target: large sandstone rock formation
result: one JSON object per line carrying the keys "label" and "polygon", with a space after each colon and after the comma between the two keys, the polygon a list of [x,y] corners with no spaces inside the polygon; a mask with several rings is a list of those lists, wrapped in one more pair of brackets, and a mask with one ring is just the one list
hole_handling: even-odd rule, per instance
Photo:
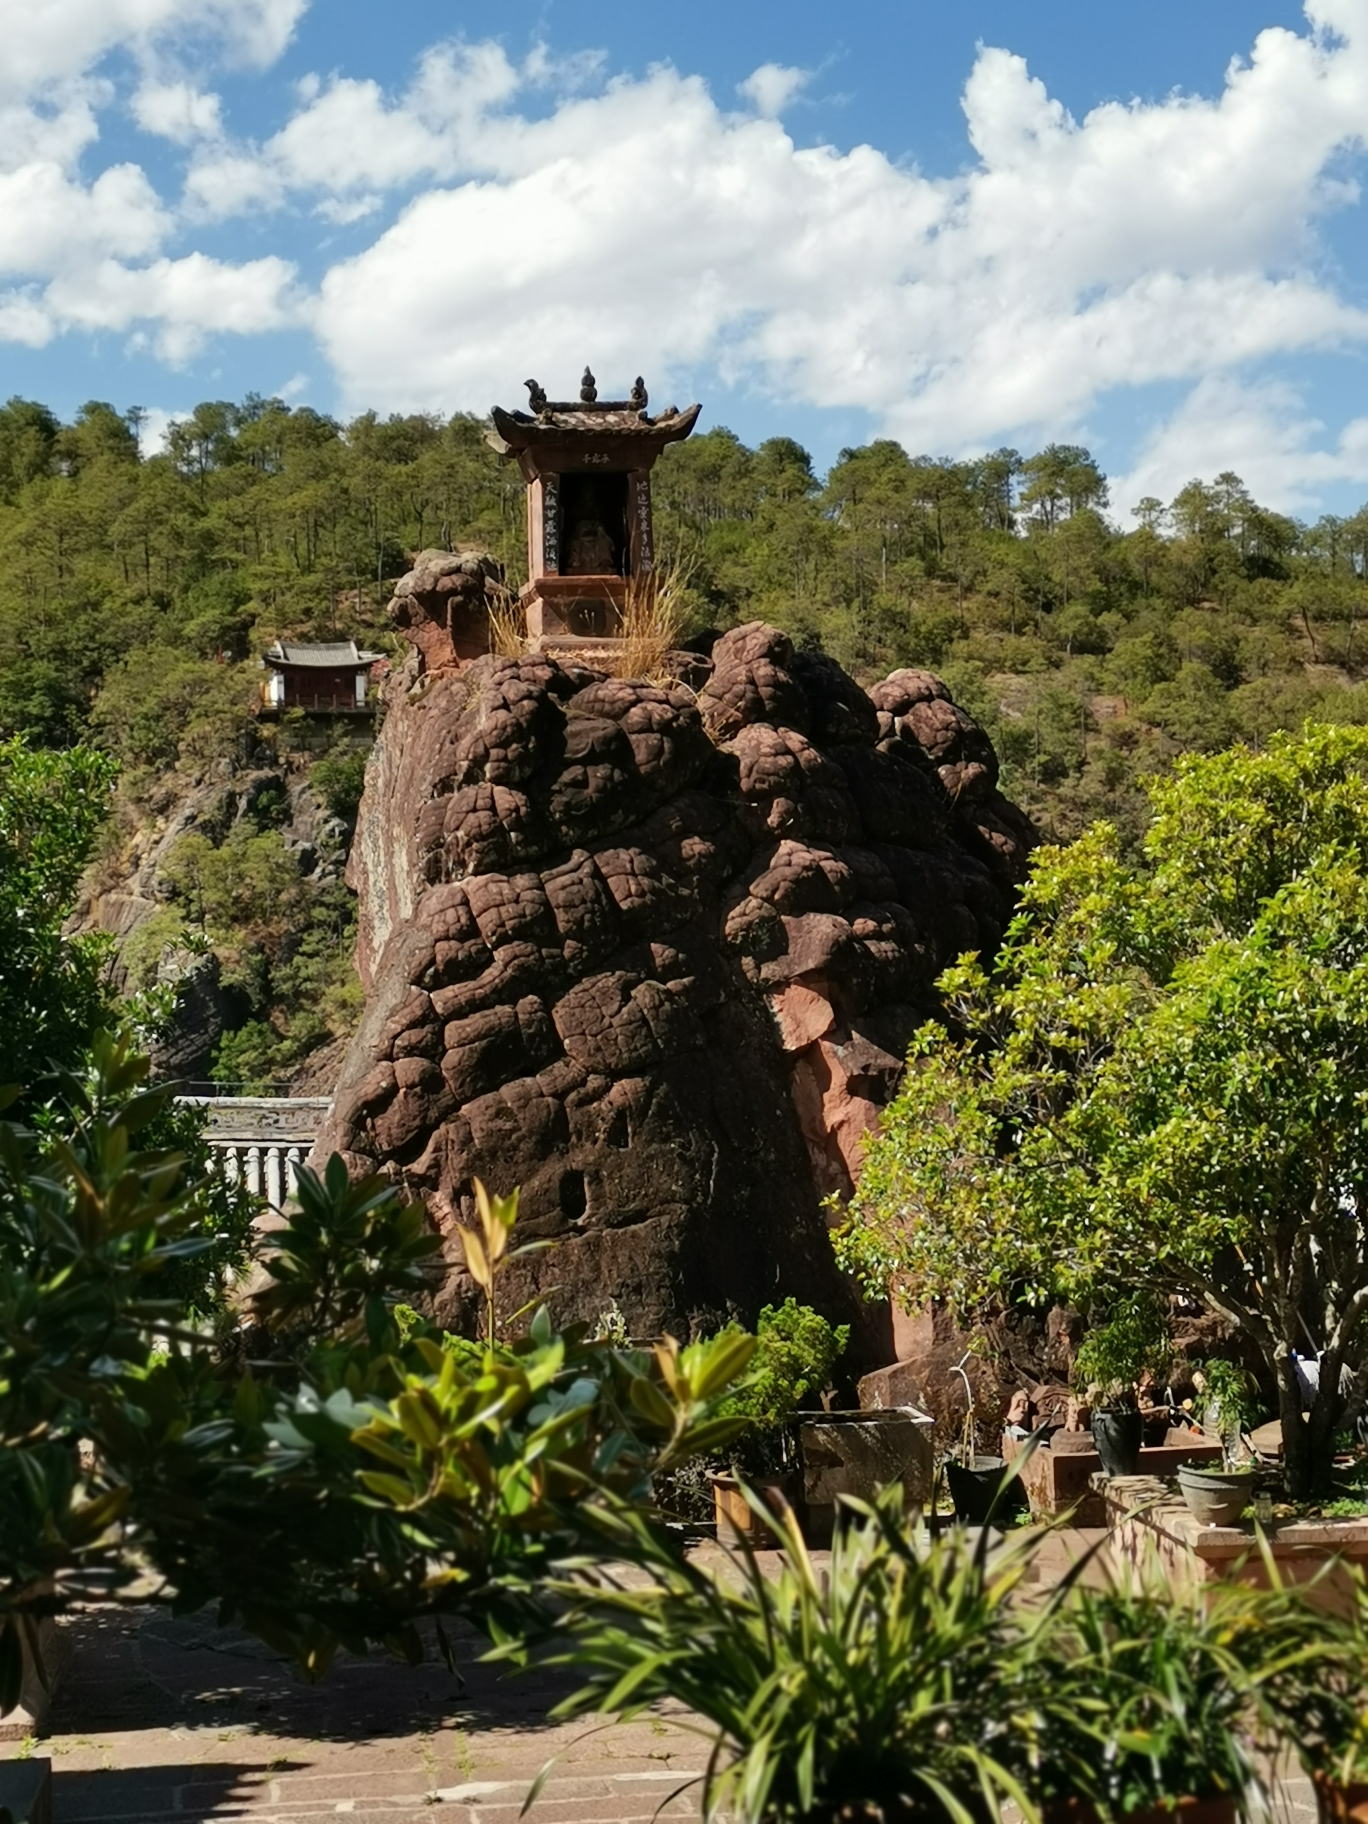
{"label": "large sandstone rock formation", "polygon": [[[820,1197],[850,1187],[864,1136],[897,1081],[908,1036],[932,1006],[934,977],[961,950],[998,944],[1031,838],[1029,824],[996,791],[996,760],[985,736],[931,674],[902,670],[866,694],[833,661],[796,652],[776,628],[756,623],[722,637],[700,690],[623,681],[540,656],[425,667],[442,642],[421,629],[425,589],[401,597],[415,656],[390,680],[387,718],[370,769],[350,868],[362,905],[358,959],[368,1003],[317,1152],[343,1150],[356,1171],[382,1167],[427,1201],[443,1233],[449,1274],[437,1297],[438,1315],[461,1325],[474,1311],[459,1238],[477,1175],[497,1189],[522,1185],[522,1236],[557,1244],[518,1263],[507,1292],[513,1302],[550,1290],[559,1315],[592,1318],[615,1298],[635,1334],[688,1330],[793,1293],[835,1315],[850,1315],[850,1293],[833,1268]],[[868,1365],[893,1353],[866,1316],[858,1356]]]}

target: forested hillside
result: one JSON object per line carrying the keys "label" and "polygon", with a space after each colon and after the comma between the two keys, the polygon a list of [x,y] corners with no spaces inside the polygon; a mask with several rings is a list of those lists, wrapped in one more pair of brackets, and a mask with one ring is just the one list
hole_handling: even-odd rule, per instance
{"label": "forested hillside", "polygon": [[[235,807],[220,796],[168,856],[154,887],[165,907],[130,955],[149,980],[166,954],[215,951],[238,1002],[224,1073],[254,1083],[281,1076],[346,1023],[346,924],[333,865],[306,891],[287,894],[283,800],[262,771],[290,766],[291,729],[255,724],[260,649],[274,636],[350,637],[397,649],[383,607],[411,552],[428,545],[479,544],[495,552],[516,585],[524,566],[522,480],[485,446],[480,420],[362,417],[345,426],[306,408],[258,398],[205,404],[172,428],[164,453],[140,450],[141,414],[91,402],[67,425],[37,403],[14,399],[0,413],[0,732],[51,747],[87,740],[115,755],[122,775],[103,865],[111,885],[155,820],[205,781],[259,778]],[[1362,607],[1368,600],[1368,511],[1303,525],[1259,506],[1233,473],[1190,483],[1172,502],[1116,500],[1087,450],[1059,445],[1025,457],[1003,449],[969,462],[910,456],[889,440],[844,452],[824,479],[798,444],[776,438],[751,451],[722,428],[669,448],[657,471],[655,494],[660,548],[691,571],[689,635],[764,616],[868,678],[902,665],[934,667],[989,728],[1005,763],[1004,785],[1052,835],[1071,836],[1100,813],[1133,828],[1141,810],[1135,781],[1183,750],[1262,740],[1313,715],[1368,722]],[[340,750],[313,769],[317,790],[344,822],[359,784],[355,758]]]}
{"label": "forested hillside", "polygon": [[1262,742],[1275,727],[1297,727],[1312,713],[1348,721],[1368,720],[1368,695],[1360,688],[1368,653],[1358,622],[1368,602],[1368,510],[1306,526],[1260,507],[1233,473],[1191,483],[1172,501],[1111,502],[1106,479],[1085,449],[1056,445],[1028,458],[1006,449],[967,463],[911,457],[890,440],[845,452],[821,482],[801,447],[780,438],[750,452],[720,429],[669,450],[657,491],[668,543],[698,555],[698,585],[717,626],[763,614],[825,649],[860,677],[911,664],[936,669],[990,730],[1004,762],[1004,789],[1031,809],[1046,832],[1065,838],[1104,813],[1129,824],[1141,813],[1135,782],[1182,750]]}

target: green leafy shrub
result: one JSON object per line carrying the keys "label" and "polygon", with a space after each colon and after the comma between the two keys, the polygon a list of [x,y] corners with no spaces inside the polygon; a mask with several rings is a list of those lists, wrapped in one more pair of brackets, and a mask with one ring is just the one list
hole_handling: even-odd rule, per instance
{"label": "green leafy shrub", "polygon": [[96,1026],[112,1012],[112,997],[105,976],[110,944],[98,936],[67,936],[63,928],[75,901],[78,883],[106,813],[115,770],[107,757],[80,746],[61,753],[35,751],[17,738],[0,744],[0,1053],[6,1078],[25,1085],[52,1064],[73,1064],[88,1043]]}
{"label": "green leafy shrub", "polygon": [[1134,1405],[1138,1385],[1145,1374],[1162,1374],[1173,1354],[1166,1314],[1156,1300],[1142,1293],[1112,1302],[1102,1314],[1094,1314],[1092,1324],[1078,1350],[1074,1367],[1074,1378],[1079,1387],[1097,1386],[1104,1403]]}
{"label": "green leafy shrub", "polygon": [[756,1352],[746,1382],[727,1397],[723,1410],[763,1428],[784,1425],[805,1402],[812,1402],[829,1384],[831,1372],[848,1344],[849,1325],[834,1326],[811,1307],[801,1305],[791,1296],[780,1306],[763,1307],[756,1324]]}
{"label": "green leafy shrub", "polygon": [[349,826],[354,827],[364,787],[368,753],[353,747],[333,748],[310,768],[310,782],[331,813]]}
{"label": "green leafy shrub", "polygon": [[126,768],[166,772],[179,765],[193,771],[236,751],[253,712],[257,681],[249,668],[192,658],[158,643],[135,649],[108,672],[91,710],[92,728]]}
{"label": "green leafy shrub", "polygon": [[1260,1401],[1258,1389],[1249,1373],[1237,1363],[1219,1358],[1214,1358],[1202,1364],[1194,1375],[1204,1414],[1225,1438],[1236,1437],[1256,1422],[1260,1411]]}
{"label": "green leafy shrub", "polygon": [[[756,1348],[749,1375],[722,1401],[721,1412],[738,1421],[737,1434],[725,1456],[697,1457],[660,1479],[656,1490],[661,1506],[679,1521],[704,1525],[714,1518],[711,1477],[738,1468],[752,1478],[786,1474],[793,1467],[797,1449],[792,1419],[804,1405],[815,1405],[848,1341],[849,1325],[833,1326],[817,1312],[790,1297],[780,1306],[764,1306],[757,1321]],[[719,1336],[744,1334],[737,1325],[730,1325]]]}
{"label": "green leafy shrub", "polygon": [[1099,1587],[1072,1583],[1061,1601],[1047,1608],[1028,1645],[1050,1718],[1048,1744],[1042,1745],[1031,1782],[1040,1800],[1087,1800],[1102,1818],[1121,1818],[1175,1807],[1178,1799],[1231,1795],[1241,1816],[1267,1802],[1254,1756],[1252,1698],[1266,1654],[1264,1604],[1258,1593],[1232,1585],[1176,1587],[1156,1563],[1145,1576],[1130,1575]]}
{"label": "green leafy shrub", "polygon": [[[33,1643],[38,1618],[119,1588],[151,1566],[182,1611],[215,1601],[224,1622],[239,1621],[318,1675],[340,1643],[418,1653],[417,1620],[461,1613],[488,1627],[540,1628],[551,1621],[543,1580],[575,1559],[602,1551],[616,1507],[642,1499],[652,1472],[724,1443],[740,1422],[715,1413],[716,1403],[755,1347],[748,1336],[634,1352],[554,1329],[543,1311],[521,1337],[451,1350],[415,1309],[440,1244],[423,1211],[376,1178],[352,1185],[340,1160],[299,1176],[297,1213],[259,1249],[260,1286],[230,1332],[190,1324],[178,1272],[219,1247],[205,1175],[152,1141],[169,1098],[144,1089],[147,1066],[126,1045],[99,1038],[89,1072],[67,1083],[67,1119],[43,1133],[0,1120],[0,1709],[14,1707],[20,1639]],[[508,1204],[493,1205],[467,1256],[491,1283],[507,1246]]]}

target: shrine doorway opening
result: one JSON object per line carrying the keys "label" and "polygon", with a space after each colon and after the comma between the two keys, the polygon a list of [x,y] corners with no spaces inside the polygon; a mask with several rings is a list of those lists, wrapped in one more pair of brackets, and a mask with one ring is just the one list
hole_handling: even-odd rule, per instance
{"label": "shrine doorway opening", "polygon": [[563,569],[567,575],[614,575],[624,577],[630,574],[629,513],[629,476],[625,471],[565,472],[560,481]]}

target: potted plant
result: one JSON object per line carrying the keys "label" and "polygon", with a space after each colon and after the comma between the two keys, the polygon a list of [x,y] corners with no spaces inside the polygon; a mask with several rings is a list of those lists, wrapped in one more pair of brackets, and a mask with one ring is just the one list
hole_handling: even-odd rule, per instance
{"label": "potted plant", "polygon": [[1165,1367],[1170,1353],[1169,1337],[1162,1313],[1152,1301],[1138,1296],[1113,1304],[1104,1322],[1090,1329],[1077,1354],[1074,1377],[1091,1392],[1092,1434],[1105,1473],[1113,1477],[1135,1475],[1144,1439],[1144,1421],[1136,1391],[1143,1376]]}
{"label": "potted plant", "polygon": [[1248,1372],[1236,1363],[1218,1358],[1210,1360],[1193,1371],[1192,1382],[1196,1397],[1194,1404],[1204,1428],[1220,1437],[1228,1463],[1233,1465],[1244,1455],[1253,1456],[1245,1441],[1247,1430],[1257,1416],[1257,1391]]}
{"label": "potted plant", "polygon": [[1179,1490],[1190,1512],[1202,1525],[1233,1526],[1241,1519],[1252,1497],[1257,1473],[1254,1467],[1238,1468],[1223,1466],[1184,1464],[1177,1469],[1176,1476]]}
{"label": "potted plant", "polygon": [[966,1400],[965,1414],[957,1449],[947,1456],[942,1467],[957,1519],[967,1524],[985,1526],[1020,1508],[1023,1498],[1020,1482],[1015,1474],[1009,1478],[1006,1460],[1000,1455],[980,1453],[976,1448],[975,1404],[972,1385],[965,1368],[967,1352],[953,1370],[963,1381]]}
{"label": "potted plant", "polygon": [[1224,1465],[1181,1465],[1177,1472],[1178,1487],[1190,1512],[1204,1525],[1234,1525],[1242,1516],[1254,1492],[1256,1469],[1251,1452],[1244,1463],[1239,1462],[1245,1430],[1253,1411],[1253,1390],[1248,1375],[1237,1364],[1217,1359],[1194,1372],[1193,1381],[1205,1427],[1220,1435],[1225,1457]]}
{"label": "potted plant", "polygon": [[1321,1824],[1364,1824],[1368,1819],[1368,1593],[1359,1567],[1336,1566],[1336,1589],[1342,1592],[1348,1579],[1349,1603],[1320,1600],[1319,1578],[1301,1586],[1284,1583],[1266,1545],[1261,1542],[1265,1574],[1271,1588],[1264,1607],[1264,1628],[1252,1681],[1271,1759],[1293,1757],[1314,1787]]}
{"label": "potted plant", "polygon": [[1123,1816],[1129,1824],[1230,1824],[1249,1809],[1263,1809],[1264,1790],[1257,1770],[1249,1669],[1261,1650],[1264,1594],[1234,1584],[1176,1589],[1156,1566],[1098,1588],[1072,1579],[1046,1610],[1036,1633],[1038,1686],[1047,1694],[1050,1750],[1035,1779],[1044,1819],[1084,1824]]}
{"label": "potted plant", "polygon": [[[745,1428],[732,1447],[727,1467],[709,1475],[718,1534],[725,1544],[744,1534],[754,1546],[773,1547],[779,1540],[764,1510],[780,1516],[798,1502],[797,1461],[792,1420],[805,1401],[817,1401],[848,1341],[849,1325],[834,1326],[815,1311],[790,1297],[780,1306],[766,1306],[758,1316],[756,1348],[747,1377],[719,1406],[720,1417],[746,1420]],[[760,1498],[760,1507],[747,1500],[743,1491],[748,1485]]]}

